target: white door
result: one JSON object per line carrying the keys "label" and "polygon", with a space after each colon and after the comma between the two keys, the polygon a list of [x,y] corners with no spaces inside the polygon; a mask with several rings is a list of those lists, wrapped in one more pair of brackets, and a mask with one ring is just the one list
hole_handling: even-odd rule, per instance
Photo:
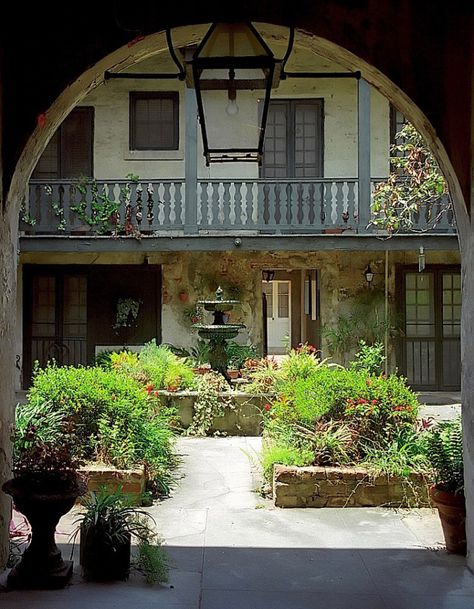
{"label": "white door", "polygon": [[291,341],[290,330],[291,332],[291,285],[290,281],[284,280],[274,280],[270,282],[263,282],[263,290],[267,299],[267,332],[268,354],[284,354]]}

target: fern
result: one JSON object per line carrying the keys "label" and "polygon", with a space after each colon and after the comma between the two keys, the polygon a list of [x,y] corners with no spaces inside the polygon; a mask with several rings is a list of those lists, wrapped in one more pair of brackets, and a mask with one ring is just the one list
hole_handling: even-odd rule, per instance
{"label": "fern", "polygon": [[455,420],[442,422],[433,430],[427,436],[427,455],[435,474],[437,482],[442,490],[462,495],[464,488],[463,455],[463,441],[462,428],[460,418]]}

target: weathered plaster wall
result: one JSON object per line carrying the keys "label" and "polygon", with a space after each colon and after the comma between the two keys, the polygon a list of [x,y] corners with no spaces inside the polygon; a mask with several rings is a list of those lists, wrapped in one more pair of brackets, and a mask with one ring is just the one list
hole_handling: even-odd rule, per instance
{"label": "weathered plaster wall", "polygon": [[[383,290],[385,282],[385,253],[362,251],[355,252],[335,251],[318,252],[221,252],[217,255],[212,252],[174,253],[150,253],[146,255],[150,264],[162,264],[162,341],[179,346],[192,346],[198,337],[192,330],[190,317],[198,300],[211,298],[219,284],[223,287],[226,296],[240,300],[242,304],[232,312],[231,319],[247,326],[239,335],[238,341],[242,343],[254,343],[261,349],[263,344],[262,309],[262,270],[267,269],[277,270],[277,277],[292,280],[292,292],[295,296],[300,287],[300,275],[294,272],[303,269],[317,269],[320,274],[320,308],[322,335],[320,347],[324,356],[329,355],[324,330],[337,324],[338,317],[350,313],[355,295],[368,288],[363,274],[369,262],[374,273],[372,288]],[[54,254],[22,254],[21,263],[62,264],[143,264],[144,254],[130,253],[108,254],[67,254],[58,253]],[[394,314],[396,307],[396,265],[412,265],[418,262],[418,251],[390,251],[389,256],[389,308]],[[426,264],[460,264],[460,254],[455,251],[432,251],[426,250]],[[296,320],[299,313],[293,301],[293,334],[299,335]],[[397,365],[393,344],[389,356],[389,366],[392,370]],[[21,353],[20,324],[17,325],[16,353]],[[185,292],[187,299],[180,298],[180,292]],[[343,363],[348,360],[349,353],[345,359],[337,358]]]}
{"label": "weathered plaster wall", "polygon": [[[176,80],[110,80],[97,88],[82,101],[80,105],[93,106],[95,110],[94,137],[94,172],[97,179],[123,179],[131,172],[145,179],[184,178],[185,114],[185,85]],[[272,99],[287,99],[324,98],[324,177],[344,177],[353,178],[357,176],[357,81],[353,79],[314,79],[310,80],[290,79],[282,82],[278,90],[272,95]],[[130,91],[178,91],[180,96],[179,111],[179,149],[168,151],[135,151],[129,149],[129,95]],[[389,127],[389,101],[371,87],[371,172],[373,177],[382,177],[388,173]],[[252,178],[258,177],[258,167],[255,163],[225,164],[216,164],[206,168],[202,151],[201,135],[199,129],[197,158],[199,178],[245,177]],[[257,123],[255,102],[251,107],[247,102],[256,95],[239,91],[239,113],[235,119],[231,119],[219,104],[215,106],[208,128],[218,133],[229,120],[236,120],[238,134],[242,124]],[[302,48],[296,48],[288,69],[296,71],[346,71],[338,65]],[[174,73],[175,69],[166,52],[135,65],[130,72],[165,72]],[[275,49],[279,55],[283,55],[285,49],[279,46]]]}
{"label": "weathered plaster wall", "polygon": [[[0,346],[0,460],[0,485],[10,477],[11,452],[10,439],[13,416],[14,396],[14,334],[16,322],[15,315],[15,305],[16,297],[15,288],[16,276],[16,232],[12,214],[1,214],[0,224]],[[8,554],[8,526],[10,518],[10,498],[0,491],[0,569],[5,564]]]}

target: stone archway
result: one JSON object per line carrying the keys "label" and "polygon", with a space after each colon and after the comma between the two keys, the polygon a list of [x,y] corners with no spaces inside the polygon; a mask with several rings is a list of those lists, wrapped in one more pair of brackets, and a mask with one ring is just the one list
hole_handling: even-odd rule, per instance
{"label": "stone archway", "polygon": [[[326,10],[323,20],[318,25],[314,9],[306,7],[298,19],[309,31],[299,30],[299,36],[310,48],[350,69],[359,69],[368,81],[399,107],[425,137],[438,159],[448,181],[454,199],[459,230],[464,270],[474,264],[474,241],[464,199],[469,196],[470,175],[461,157],[466,148],[464,139],[456,148],[455,133],[463,127],[452,128],[449,119],[438,116],[439,104],[425,105],[437,122],[438,129],[445,137],[443,144],[434,127],[422,111],[426,95],[419,91],[423,87],[413,82],[417,71],[407,70],[407,76],[399,75],[398,85],[384,74],[393,72],[393,57],[384,62],[383,52],[377,62],[377,52],[386,42],[383,36],[377,35],[377,18],[369,14],[371,10],[379,16],[379,21],[385,28],[390,22],[390,15],[400,14],[402,23],[410,24],[413,30],[400,38],[400,44],[411,40],[411,46],[400,57],[401,63],[409,61],[410,53],[416,52],[416,23],[421,14],[404,3],[385,2],[383,9],[378,3],[369,2],[365,11],[356,11],[327,0],[320,3],[319,10]],[[123,46],[108,54],[102,52],[124,37],[113,37],[97,47],[104,57],[87,69],[58,95],[45,114],[46,122],[40,121],[23,148],[24,133],[20,133],[16,143],[22,146],[21,154],[12,153],[6,156],[4,184],[9,186],[4,208],[4,222],[0,229],[2,280],[3,289],[0,316],[3,343],[0,358],[0,383],[5,387],[0,444],[4,447],[4,458],[0,464],[0,473],[7,472],[9,427],[13,394],[11,353],[14,324],[16,218],[18,208],[30,174],[39,156],[54,131],[71,109],[91,90],[100,83],[105,69],[125,68],[165,48],[165,39],[163,33],[148,35],[132,44]],[[463,382],[466,437],[466,457],[468,506],[473,504],[472,471],[469,442],[474,436],[474,430],[467,414],[472,410],[470,394],[474,381],[470,380],[468,362],[474,361],[474,346],[463,340],[464,377]],[[281,7],[264,3],[258,11],[243,9],[242,16],[261,21],[274,20],[284,24],[287,15]],[[443,13],[434,21],[436,31],[447,27],[448,34],[443,43],[448,51],[455,44],[462,20],[467,17],[460,13],[451,22],[442,23]],[[463,338],[472,336],[471,328],[474,324],[474,313],[465,308],[463,315]],[[167,23],[179,24],[185,17],[172,14],[150,20],[150,29],[156,23],[162,27]],[[177,45],[195,41],[195,26],[184,27],[176,40]],[[464,272],[464,298],[467,303],[474,290],[474,279]],[[403,84],[406,91],[418,93],[418,107],[402,90]],[[100,23],[104,16],[100,14],[97,25],[85,38],[98,35]],[[460,115],[465,119],[469,109],[465,104],[458,104]],[[65,67],[61,77],[80,72],[77,65],[68,71]],[[357,37],[366,34],[359,54],[354,53],[358,47]],[[40,109],[32,102],[30,116],[36,116]],[[425,67],[431,75],[437,68],[426,62]],[[474,530],[469,529],[470,546],[474,545]],[[445,87],[450,80],[445,69],[443,83]],[[196,15],[190,15],[188,23],[199,21]],[[456,104],[446,104],[446,109],[455,108]],[[348,24],[353,25],[353,31],[347,31]],[[0,522],[5,537],[5,523]],[[427,39],[422,36],[419,45]],[[311,16],[305,23],[305,15]],[[7,514],[5,505],[2,514]]]}

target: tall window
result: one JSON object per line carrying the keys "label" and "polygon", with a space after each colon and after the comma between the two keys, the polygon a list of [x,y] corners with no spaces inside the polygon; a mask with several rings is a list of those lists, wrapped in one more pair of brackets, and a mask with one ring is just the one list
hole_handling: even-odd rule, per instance
{"label": "tall window", "polygon": [[130,94],[130,150],[169,150],[178,149],[179,145],[179,94],[175,92],[135,92]]}
{"label": "tall window", "polygon": [[54,134],[40,158],[32,175],[34,179],[44,180],[77,178],[82,176],[93,177],[93,133],[94,111],[93,107],[77,107],[69,114]]}
{"label": "tall window", "polygon": [[[390,146],[400,144],[402,141],[396,138],[396,134],[400,132],[405,125],[407,124],[407,120],[403,113],[390,103]],[[397,152],[395,156],[402,156],[402,152]],[[394,156],[394,152],[390,152],[391,155]]]}
{"label": "tall window", "polygon": [[321,177],[323,173],[323,100],[319,99],[312,100],[275,100],[270,103],[265,138],[265,145],[262,172],[262,177],[273,178],[306,178]]}

